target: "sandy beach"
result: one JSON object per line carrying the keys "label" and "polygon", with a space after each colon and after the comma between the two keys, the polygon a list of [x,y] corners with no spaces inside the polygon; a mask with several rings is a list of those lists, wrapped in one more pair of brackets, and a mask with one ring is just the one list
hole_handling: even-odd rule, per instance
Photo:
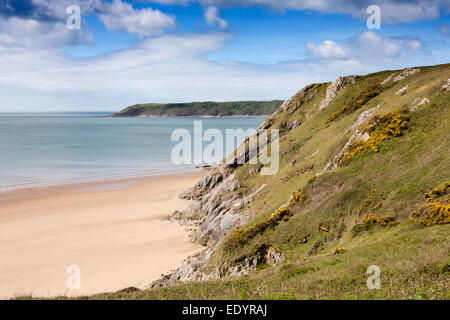
{"label": "sandy beach", "polygon": [[[46,297],[58,295],[72,296],[118,290],[130,286],[142,288],[179,265],[184,258],[202,248],[186,240],[185,228],[163,219],[175,210],[187,207],[190,202],[178,199],[178,194],[184,189],[194,184],[205,172],[196,171],[125,180],[57,186],[0,193],[0,298],[7,298],[24,295]],[[80,271],[80,289],[68,290],[66,284],[71,274],[67,273],[68,266],[78,266]]]}

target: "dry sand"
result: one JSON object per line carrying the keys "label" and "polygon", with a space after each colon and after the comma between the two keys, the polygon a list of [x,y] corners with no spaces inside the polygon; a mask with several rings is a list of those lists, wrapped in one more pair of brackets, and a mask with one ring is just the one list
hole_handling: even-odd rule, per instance
{"label": "dry sand", "polygon": [[[184,189],[194,184],[205,172],[197,172],[169,174],[131,180],[59,186],[28,190],[18,190],[0,194],[0,298],[7,298],[22,295],[44,296],[65,295],[69,296],[118,290],[130,286],[142,288],[179,265],[184,258],[202,248],[187,241],[185,228],[163,219],[177,209],[184,209],[190,202],[178,199],[177,195]],[[66,283],[71,274],[67,273],[67,268],[72,265],[79,266],[81,273],[81,289],[68,291]]]}

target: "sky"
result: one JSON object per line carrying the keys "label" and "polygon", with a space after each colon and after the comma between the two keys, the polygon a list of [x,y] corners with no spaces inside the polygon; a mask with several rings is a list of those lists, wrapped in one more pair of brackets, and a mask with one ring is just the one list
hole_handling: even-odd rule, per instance
{"label": "sky", "polygon": [[[332,81],[340,75],[363,74],[389,69],[450,63],[450,0],[195,0],[0,0],[0,112],[87,111],[116,111],[133,104],[156,102],[160,103],[202,101],[220,101],[288,99],[308,83]],[[369,5],[377,5],[380,10],[380,28],[369,28],[367,23],[374,11],[367,12]],[[75,11],[67,9],[74,5],[80,8],[80,26],[76,29]]]}

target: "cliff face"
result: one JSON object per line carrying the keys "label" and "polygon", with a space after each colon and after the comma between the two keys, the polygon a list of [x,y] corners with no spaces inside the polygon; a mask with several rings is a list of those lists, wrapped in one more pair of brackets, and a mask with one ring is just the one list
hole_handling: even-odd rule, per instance
{"label": "cliff face", "polygon": [[[328,263],[339,276],[346,270],[358,270],[358,261],[381,265],[393,275],[395,289],[385,294],[394,298],[396,289],[410,293],[418,284],[427,292],[440,292],[446,282],[444,273],[427,274],[428,280],[420,274],[426,256],[431,269],[445,267],[450,243],[448,188],[444,186],[436,201],[441,216],[432,218],[429,226],[420,228],[417,222],[433,215],[432,209],[422,209],[424,193],[440,186],[450,179],[450,161],[448,155],[450,148],[450,65],[381,72],[365,76],[340,77],[331,83],[309,85],[285,102],[253,134],[258,135],[262,129],[280,129],[280,171],[274,176],[261,175],[262,164],[249,164],[248,138],[244,152],[232,156],[237,160],[216,166],[192,188],[182,193],[181,198],[195,200],[188,209],[173,214],[170,219],[193,229],[190,240],[205,246],[204,250],[185,260],[178,269],[152,284],[152,288],[165,287],[192,280],[206,280],[227,294],[231,294],[226,287],[212,280],[224,278],[238,285],[242,275],[255,279],[267,278],[306,295],[308,287],[320,296],[312,286],[318,278],[340,286],[344,284],[358,296],[360,289],[323,271]],[[385,265],[393,258],[388,251],[378,251],[387,243],[391,243],[391,251],[396,251],[397,264]],[[404,236],[415,241],[415,254],[411,255],[412,246],[397,241]],[[413,218],[412,212],[418,209],[429,212],[420,218]],[[434,238],[425,249],[419,243],[432,234]],[[401,264],[410,266],[407,277],[402,276]],[[236,164],[242,156],[247,160],[243,165]],[[402,287],[405,281],[412,281],[412,287]],[[307,271],[310,276],[304,279],[299,276]],[[341,259],[346,259],[347,265],[340,264]],[[300,280],[303,284],[302,289],[297,289]],[[256,292],[253,297],[262,298]]]}

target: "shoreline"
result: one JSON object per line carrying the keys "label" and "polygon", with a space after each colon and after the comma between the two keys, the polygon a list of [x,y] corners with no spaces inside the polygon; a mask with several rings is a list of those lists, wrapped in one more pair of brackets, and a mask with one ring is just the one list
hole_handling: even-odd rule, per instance
{"label": "shoreline", "polygon": [[112,190],[124,188],[132,185],[136,183],[148,181],[162,177],[180,176],[187,176],[196,175],[206,169],[202,168],[196,168],[184,170],[176,171],[158,172],[146,174],[140,174],[117,177],[109,177],[87,180],[43,183],[39,184],[7,189],[0,189],[0,204],[5,201],[9,201],[17,199],[26,199],[34,197],[38,197],[50,193],[76,192],[93,191]]}
{"label": "shoreline", "polygon": [[[0,298],[10,298],[31,295],[38,297],[76,296],[115,291],[131,286],[144,288],[164,274],[178,267],[185,258],[203,248],[187,240],[187,230],[182,226],[164,219],[174,211],[186,208],[192,201],[178,199],[178,193],[193,185],[204,175],[206,171],[198,170],[108,181],[92,182],[14,190],[1,194],[0,205],[0,255],[8,258],[0,264]],[[66,268],[72,265],[79,265],[81,273],[81,289],[68,290],[66,285],[69,275]]]}
{"label": "shoreline", "polygon": [[169,115],[143,115],[133,116],[119,115],[111,114],[103,117],[122,118],[266,118],[270,116],[271,115],[227,115],[229,116],[222,115],[218,116],[210,115],[189,115],[185,116]]}

